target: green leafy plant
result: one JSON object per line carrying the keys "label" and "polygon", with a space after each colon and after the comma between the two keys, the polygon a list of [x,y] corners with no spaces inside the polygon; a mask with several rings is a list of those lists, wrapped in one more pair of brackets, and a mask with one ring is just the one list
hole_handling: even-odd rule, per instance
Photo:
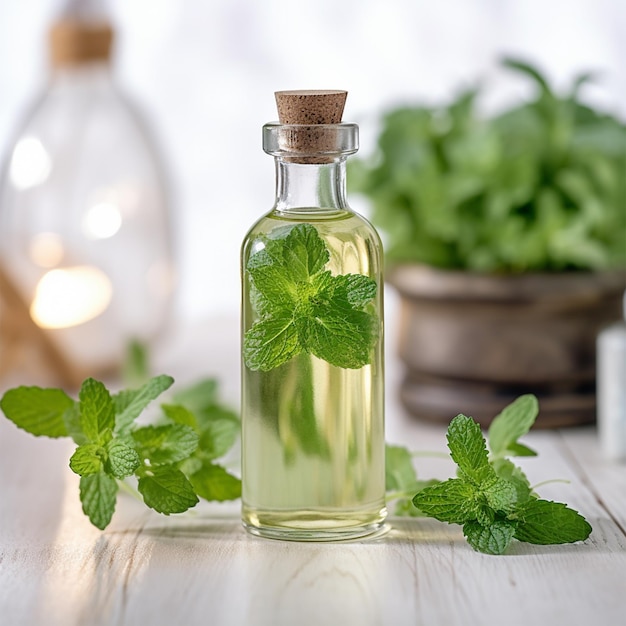
{"label": "green leafy plant", "polygon": [[[111,394],[102,383],[91,378],[84,381],[76,401],[59,389],[21,386],[7,391],[0,401],[0,407],[7,418],[30,434],[54,438],[71,437],[77,446],[69,461],[70,469],[80,476],[79,493],[84,513],[97,528],[105,529],[111,521],[120,487],[139,496],[147,506],[162,514],[182,513],[198,503],[199,497],[216,501],[232,500],[241,497],[241,481],[218,462],[233,446],[239,434],[240,422],[237,416],[218,402],[216,380],[208,379],[173,394],[172,402],[161,405],[162,414],[154,424],[138,425],[136,420],[145,408],[172,385],[174,379],[163,375],[152,378],[139,388]],[[446,481],[418,480],[409,450],[400,446],[386,446],[386,486],[388,502],[396,501],[395,515],[429,516],[448,523],[461,524],[467,540],[475,550],[490,554],[502,554],[513,539],[538,544],[566,543],[586,540],[592,528],[581,515],[564,504],[539,499],[522,471],[507,456],[532,456],[536,453],[518,441],[532,426],[538,413],[537,399],[530,394],[519,398],[494,419],[489,430],[490,455],[478,423],[463,415],[458,415],[449,426],[447,436],[451,457],[458,466],[457,477]],[[127,482],[132,476],[137,480],[137,491]]]}
{"label": "green leafy plant", "polygon": [[579,99],[579,89],[591,76],[578,76],[567,95],[557,95],[537,69],[519,61],[506,59],[503,66],[533,80],[537,90],[535,99],[487,119],[476,113],[477,91],[466,92],[447,106],[432,107],[420,106],[393,109],[384,118],[376,152],[368,159],[352,161],[349,179],[352,191],[363,193],[372,202],[372,220],[387,234],[386,247],[389,259],[395,262],[416,262],[444,268],[497,272],[584,270],[626,265],[626,125],[585,105]]}
{"label": "green leafy plant", "polygon": [[218,402],[216,381],[210,380],[202,381],[174,395],[171,403],[162,405],[163,414],[156,424],[138,425],[135,421],[148,405],[170,387],[174,381],[171,377],[162,375],[149,380],[139,388],[111,394],[103,383],[91,378],[84,380],[76,401],[61,390],[22,386],[7,391],[0,401],[0,407],[7,418],[32,435],[55,438],[71,437],[78,446],[69,460],[70,469],[80,476],[80,498],[84,512],[95,526],[103,530],[109,523],[113,515],[120,486],[133,490],[126,481],[131,477],[137,478],[137,491],[147,506],[165,515],[184,512],[198,503],[198,496],[208,500],[231,500],[241,496],[241,481],[216,461],[228,452],[239,436],[240,425],[238,417]]}
{"label": "green leafy plant", "polygon": [[274,230],[263,242],[264,247],[250,256],[246,266],[253,288],[253,303],[259,318],[245,334],[243,351],[246,366],[252,370],[268,371],[277,367],[303,352],[312,354],[338,367],[357,369],[370,362],[372,348],[377,336],[377,316],[366,308],[376,294],[377,283],[367,276],[358,274],[333,275],[325,269],[330,257],[327,247],[314,226],[307,223]]}
{"label": "green leafy plant", "polygon": [[[460,414],[452,420],[446,433],[451,457],[457,466],[457,476],[442,482],[421,483],[417,480],[408,451],[396,447],[387,458],[387,487],[393,486],[399,499],[395,513],[399,515],[428,516],[447,523],[462,525],[467,542],[476,550],[488,554],[503,554],[513,539],[536,544],[559,544],[586,540],[592,528],[581,515],[564,504],[540,499],[533,490],[525,474],[507,456],[533,456],[537,453],[517,441],[531,428],[538,414],[538,404],[535,396],[528,394],[521,397],[503,410],[492,422],[489,431],[490,455],[480,427],[473,419]],[[408,505],[411,491],[418,491],[411,499],[412,506]]]}

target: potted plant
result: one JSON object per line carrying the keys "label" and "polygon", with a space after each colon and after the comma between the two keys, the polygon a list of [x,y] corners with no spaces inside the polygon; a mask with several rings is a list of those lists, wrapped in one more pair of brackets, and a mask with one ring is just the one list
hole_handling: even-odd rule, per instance
{"label": "potted plant", "polygon": [[595,415],[595,339],[600,328],[621,317],[621,303],[626,281],[626,125],[581,103],[578,91],[589,75],[578,77],[568,95],[557,95],[537,69],[517,60],[505,60],[503,65],[533,79],[538,91],[534,99],[487,119],[476,112],[477,91],[466,92],[445,107],[402,107],[385,114],[375,154],[354,162],[350,175],[351,190],[365,195],[371,201],[373,222],[381,229],[386,245],[389,283],[397,289],[401,297],[399,351],[407,370],[400,397],[409,411],[422,418],[448,420],[461,405],[484,424],[514,397],[530,390],[542,400],[541,427],[591,422]]}

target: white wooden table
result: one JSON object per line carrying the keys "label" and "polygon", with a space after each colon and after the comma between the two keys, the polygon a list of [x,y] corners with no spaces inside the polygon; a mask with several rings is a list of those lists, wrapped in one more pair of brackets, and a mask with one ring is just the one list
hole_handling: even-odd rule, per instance
{"label": "white wooden table", "polygon": [[[504,557],[477,554],[465,542],[460,528],[431,520],[390,518],[388,532],[379,538],[348,543],[310,544],[264,540],[247,535],[240,526],[237,504],[199,506],[193,513],[169,517],[159,516],[131,498],[121,498],[112,523],[104,533],[91,526],[82,513],[78,496],[78,478],[67,468],[72,443],[31,437],[2,418],[0,422],[0,622],[3,626],[158,625],[360,626],[387,625],[535,626],[560,624],[601,626],[626,624],[626,467],[601,459],[594,428],[530,433],[525,442],[540,452],[538,458],[524,460],[523,466],[533,484],[548,478],[567,479],[570,483],[552,483],[539,490],[543,497],[564,501],[580,511],[594,527],[590,539],[582,544],[546,547],[515,543]],[[238,380],[236,319],[215,321],[190,330],[159,355],[157,367],[184,382],[206,374],[220,376],[225,397],[236,404]],[[389,350],[387,440],[419,450],[445,451],[444,427],[423,424],[404,415],[395,402],[394,386],[398,376],[392,346]],[[449,478],[454,470],[449,460],[424,457],[415,462],[421,477]]]}

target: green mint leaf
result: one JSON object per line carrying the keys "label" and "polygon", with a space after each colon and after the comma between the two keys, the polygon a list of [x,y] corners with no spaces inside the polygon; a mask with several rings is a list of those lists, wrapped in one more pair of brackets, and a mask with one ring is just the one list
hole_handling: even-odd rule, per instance
{"label": "green mint leaf", "polygon": [[7,418],[20,428],[36,436],[45,436],[53,438],[68,436],[68,432],[64,419],[64,414],[74,406],[75,402],[60,389],[45,389],[38,387],[29,387],[21,386],[7,391],[0,401],[0,407]]}
{"label": "green mint leaf", "polygon": [[194,452],[198,445],[198,435],[191,427],[181,424],[169,424],[161,426],[145,426],[132,432],[132,436],[136,444],[137,451],[141,457],[150,460],[151,465],[164,465],[178,462],[186,458]]}
{"label": "green mint leaf", "polygon": [[120,399],[116,401],[117,407],[121,406],[123,401],[125,406],[117,414],[115,421],[115,429],[116,433],[123,433],[127,432],[134,421],[148,405],[152,401],[160,395],[172,385],[174,381],[172,377],[165,375],[160,375],[151,379],[140,388],[133,392],[124,394]]}
{"label": "green mint leaf", "polygon": [[510,456],[515,456],[528,457],[537,456],[537,452],[533,450],[527,446],[523,444],[517,443],[512,443],[507,447],[506,454]]}
{"label": "green mint leaf", "polygon": [[386,445],[385,458],[385,477],[386,491],[396,491],[405,492],[415,488],[417,481],[417,477],[410,451],[406,448],[402,446],[392,445]]}
{"label": "green mint leaf", "polygon": [[[531,394],[526,394],[519,397],[500,412],[494,419],[489,428],[488,434],[490,449],[495,456],[511,455],[523,448],[513,446],[519,438],[527,433],[535,422],[539,409],[537,398]],[[527,452],[529,449],[524,447]]]}
{"label": "green mint leaf", "polygon": [[147,506],[163,514],[181,513],[196,505],[198,499],[190,482],[180,470],[172,466],[164,465],[151,468],[147,474],[138,479],[138,490],[142,495]]}
{"label": "green mint leaf", "polygon": [[[366,304],[362,300],[363,292],[376,293],[376,282],[365,276],[360,276],[361,280],[353,281],[358,275],[345,275],[334,277],[328,272],[324,272],[314,281],[315,295],[309,299],[308,306],[297,309],[294,322],[298,333],[299,341],[306,351],[338,367],[350,369],[358,369],[371,361],[371,348],[377,337],[377,317],[361,308]],[[355,291],[350,290],[351,284]]]}
{"label": "green mint leaf", "polygon": [[217,381],[214,379],[203,379],[178,391],[173,394],[173,401],[176,405],[180,405],[195,413],[213,405],[217,402]]}
{"label": "green mint leaf", "polygon": [[287,245],[281,248],[284,266],[289,269],[290,276],[297,281],[301,282],[322,271],[329,259],[329,253],[323,241],[314,227],[308,224],[302,224],[289,229],[286,239]]}
{"label": "green mint leaf", "polygon": [[247,330],[244,336],[244,345],[243,354],[245,362],[248,368],[254,371],[268,371],[285,363],[300,353],[302,350],[297,331],[293,323],[293,315],[288,311],[279,311],[272,316],[255,322],[251,328]]}
{"label": "green mint leaf", "polygon": [[114,477],[121,480],[133,474],[139,466],[141,462],[138,454],[135,449],[118,439],[113,439],[106,444],[107,460],[105,464],[105,470]]}
{"label": "green mint leaf", "polygon": [[531,495],[531,490],[530,483],[521,469],[512,463],[509,459],[500,458],[493,461],[492,465],[497,475],[501,478],[505,479],[508,483],[512,484],[516,491],[516,503],[520,504],[527,501]]}
{"label": "green mint leaf", "polygon": [[252,285],[253,304],[259,319],[245,332],[243,351],[245,365],[253,370],[268,371],[285,363],[303,351],[314,355],[338,367],[357,369],[371,362],[371,350],[378,335],[378,317],[365,309],[376,294],[377,288],[375,281],[364,275],[345,275],[335,276],[323,269],[331,256],[316,228],[309,224],[301,224],[287,229],[280,229],[276,236],[265,237],[264,247],[251,255],[246,266]]}
{"label": "green mint leaf", "polygon": [[453,478],[426,488],[416,494],[411,502],[425,515],[444,522],[461,524],[476,518],[476,506],[475,501],[479,494],[477,488],[470,483],[458,478]]}
{"label": "green mint leaf", "polygon": [[518,495],[515,485],[505,479],[494,474],[481,483],[480,490],[485,498],[487,506],[494,510],[506,513],[510,513],[514,510],[517,503]]}
{"label": "green mint leaf", "polygon": [[204,463],[201,468],[190,476],[190,482],[198,495],[208,501],[220,501],[233,500],[241,497],[241,480],[229,473],[219,465],[211,463]]}
{"label": "green mint leaf", "polygon": [[216,459],[226,454],[234,444],[238,437],[240,432],[240,423],[238,419],[226,417],[221,419],[216,419],[206,423],[200,437],[199,447],[201,454],[204,459]]}
{"label": "green mint leaf", "polygon": [[92,524],[102,530],[109,524],[115,509],[116,499],[118,488],[117,482],[110,476],[104,472],[99,472],[81,476],[80,481],[80,497],[82,504],[83,511],[89,518]]}
{"label": "green mint leaf", "polygon": [[477,485],[493,471],[489,464],[485,441],[479,425],[471,418],[463,415],[459,415],[451,421],[447,431],[447,438],[451,456],[467,479]]}
{"label": "green mint leaf", "polygon": [[63,420],[65,424],[68,435],[72,438],[75,443],[79,446],[89,443],[89,440],[82,430],[79,404],[77,402],[73,402],[72,406],[65,411],[63,415]]}
{"label": "green mint leaf", "polygon": [[[393,515],[397,516],[420,517],[424,517],[427,515],[415,506],[411,497],[400,497],[396,502]],[[417,480],[410,491],[414,493],[417,491],[421,491],[428,487],[436,485],[440,483],[440,481],[436,479],[431,479],[429,480]],[[388,493],[388,499],[390,494]]]}
{"label": "green mint leaf", "polygon": [[115,424],[115,411],[111,396],[103,383],[92,378],[88,378],[83,382],[79,394],[80,423],[83,432],[90,442],[103,444],[111,438],[111,433]]}
{"label": "green mint leaf", "polygon": [[176,404],[162,404],[161,407],[166,417],[174,422],[188,426],[195,430],[199,429],[198,421],[193,412],[184,406]]}
{"label": "green mint leaf", "polygon": [[103,467],[104,449],[99,444],[86,444],[78,447],[70,459],[69,466],[78,475],[83,476],[100,472]]}
{"label": "green mint leaf", "polygon": [[149,357],[148,348],[146,344],[136,339],[129,341],[126,351],[126,356],[122,370],[122,377],[124,384],[130,387],[138,387],[145,383],[149,378]]}
{"label": "green mint leaf", "polygon": [[486,527],[474,521],[469,521],[463,525],[463,532],[468,542],[474,550],[484,553],[494,555],[503,554],[509,545],[515,533],[515,523],[504,520],[497,520]]}
{"label": "green mint leaf", "polygon": [[518,540],[541,545],[569,543],[586,540],[592,530],[590,524],[576,511],[569,508],[564,504],[551,501],[532,498],[523,505],[517,513],[519,520],[515,534]]}

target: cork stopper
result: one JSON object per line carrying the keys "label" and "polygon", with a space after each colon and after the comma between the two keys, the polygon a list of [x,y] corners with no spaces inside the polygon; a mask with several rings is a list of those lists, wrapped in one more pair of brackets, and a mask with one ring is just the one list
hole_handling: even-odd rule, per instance
{"label": "cork stopper", "polygon": [[83,21],[75,19],[63,19],[52,26],[49,35],[49,45],[51,62],[54,67],[69,66],[98,61],[106,61],[110,59],[113,36],[113,30],[110,24],[104,21]]}
{"label": "cork stopper", "polygon": [[348,92],[341,90],[297,90],[293,91],[277,91],[275,95],[279,118],[279,125],[268,124],[264,128],[264,150],[293,163],[331,163],[341,155],[353,153],[357,149],[358,139],[358,132],[355,125],[342,124],[342,115]]}
{"label": "cork stopper", "polygon": [[292,91],[279,91],[275,94],[280,124],[298,124],[305,125],[328,124],[337,124],[341,123],[344,108],[347,96],[347,91],[339,90],[296,90]]}

